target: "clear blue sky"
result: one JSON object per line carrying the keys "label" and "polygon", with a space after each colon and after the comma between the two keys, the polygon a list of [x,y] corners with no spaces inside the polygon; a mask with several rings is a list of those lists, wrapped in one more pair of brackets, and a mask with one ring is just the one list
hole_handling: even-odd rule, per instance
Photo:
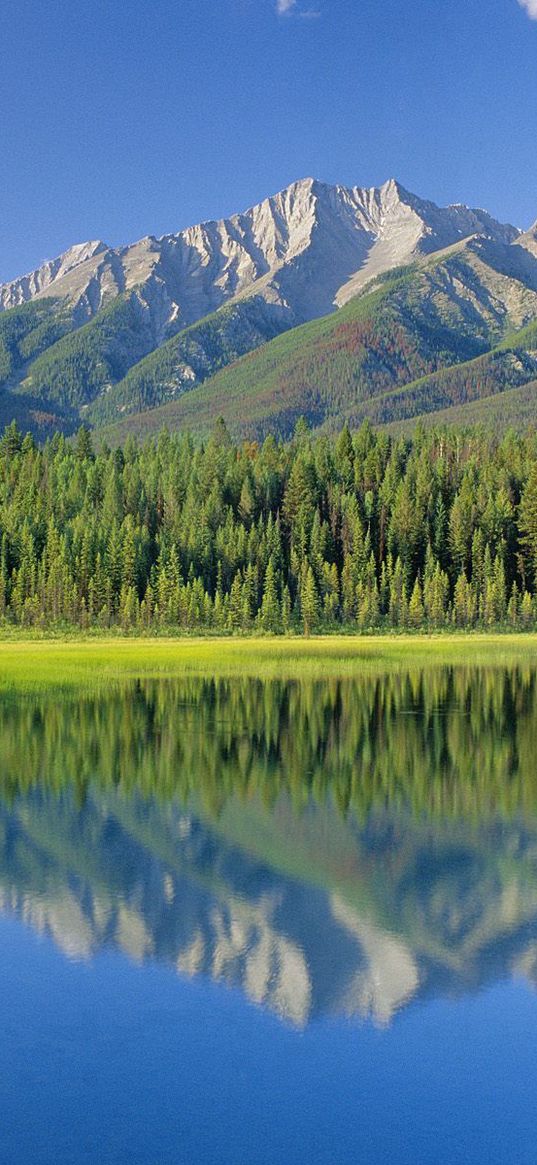
{"label": "clear blue sky", "polygon": [[313,175],[328,181],[372,186],[393,175],[414,192],[441,202],[465,201],[524,226],[537,219],[537,0],[421,0],[74,0],[16,0],[3,7],[0,55],[1,146],[0,213],[0,280],[22,273],[76,241],[100,237],[113,244],[168,231],[247,207],[298,177]]}

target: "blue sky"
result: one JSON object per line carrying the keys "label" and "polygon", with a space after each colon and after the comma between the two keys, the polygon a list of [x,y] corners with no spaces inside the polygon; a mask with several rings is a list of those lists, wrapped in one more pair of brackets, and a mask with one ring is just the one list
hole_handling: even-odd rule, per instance
{"label": "blue sky", "polygon": [[115,245],[151,233],[159,234],[242,209],[299,177],[309,175],[350,184],[374,185],[393,175],[412,191],[440,202],[465,201],[524,226],[537,219],[537,0],[258,0],[75,0],[18,0],[5,5],[2,18],[0,57],[1,130],[0,280],[17,275],[79,240],[100,237]]}

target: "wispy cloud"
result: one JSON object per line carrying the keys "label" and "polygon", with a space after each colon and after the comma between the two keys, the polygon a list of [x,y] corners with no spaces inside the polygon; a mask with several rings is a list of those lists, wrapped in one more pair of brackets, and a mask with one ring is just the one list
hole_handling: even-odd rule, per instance
{"label": "wispy cloud", "polygon": [[525,9],[530,19],[537,20],[537,0],[519,0],[519,4]]}
{"label": "wispy cloud", "polygon": [[294,16],[303,19],[308,19],[317,17],[321,14],[318,10],[304,9],[299,6],[299,0],[276,0],[276,10],[278,14],[283,17],[290,16]]}

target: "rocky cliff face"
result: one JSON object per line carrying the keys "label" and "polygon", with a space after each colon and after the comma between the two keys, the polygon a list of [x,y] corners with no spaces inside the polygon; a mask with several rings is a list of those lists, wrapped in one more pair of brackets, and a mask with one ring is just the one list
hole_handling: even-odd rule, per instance
{"label": "rocky cliff face", "polygon": [[502,244],[511,242],[519,235],[515,228],[498,223],[485,212],[457,205],[442,209],[409,193],[392,179],[379,188],[368,189],[333,186],[305,178],[241,214],[217,221],[204,223],[158,239],[150,236],[132,245],[113,249],[101,240],[80,244],[31,273],[0,286],[0,310],[6,310],[42,296],[56,296],[70,301],[79,322],[87,320],[118,295],[136,287],[144,289],[144,299],[155,307],[163,334],[191,324],[228,302],[255,292],[299,322],[327,313],[356,294],[371,277],[477,233]]}
{"label": "rocky cliff face", "polygon": [[517,241],[519,245],[524,248],[537,258],[537,220],[530,229],[519,237]]}
{"label": "rocky cliff face", "polygon": [[[158,238],[149,236],[130,246],[114,248],[99,240],[78,245],[32,273],[0,286],[0,427],[14,418],[39,436],[43,419],[70,432],[81,420],[92,425],[122,423],[140,412],[140,429],[186,424],[201,433],[212,427],[214,407],[243,435],[260,439],[270,431],[287,437],[301,414],[313,425],[360,421],[365,397],[411,384],[414,379],[483,354],[507,336],[537,320],[537,226],[524,234],[481,211],[458,205],[441,208],[410,193],[394,180],[372,189],[326,185],[310,178],[293,184],[245,212]],[[534,376],[533,353],[526,361],[524,341],[522,364],[486,384],[489,393],[518,387]],[[389,302],[374,281],[390,271],[394,276]],[[296,327],[324,317],[317,336]],[[437,393],[426,408],[446,406],[446,393]],[[380,423],[401,418],[389,408],[380,411]],[[474,392],[474,388],[452,393],[461,404]],[[195,389],[205,383],[209,392],[199,401]],[[297,329],[278,349],[279,334]],[[162,416],[155,411],[161,404],[173,412]],[[319,351],[329,333],[329,351]],[[394,278],[410,267],[408,279]],[[241,403],[231,403],[238,386]],[[243,395],[256,397],[251,409]]]}

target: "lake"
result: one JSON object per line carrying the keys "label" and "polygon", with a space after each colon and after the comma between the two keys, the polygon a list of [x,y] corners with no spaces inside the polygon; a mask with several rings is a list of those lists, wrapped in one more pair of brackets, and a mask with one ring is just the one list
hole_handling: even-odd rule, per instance
{"label": "lake", "polygon": [[537,1149],[537,669],[516,662],[511,666],[418,668],[309,680],[195,677],[109,683],[107,689],[2,694],[0,701],[0,966],[2,1029],[0,1044],[0,1162],[4,1165],[177,1165],[497,1165],[535,1165]]}

